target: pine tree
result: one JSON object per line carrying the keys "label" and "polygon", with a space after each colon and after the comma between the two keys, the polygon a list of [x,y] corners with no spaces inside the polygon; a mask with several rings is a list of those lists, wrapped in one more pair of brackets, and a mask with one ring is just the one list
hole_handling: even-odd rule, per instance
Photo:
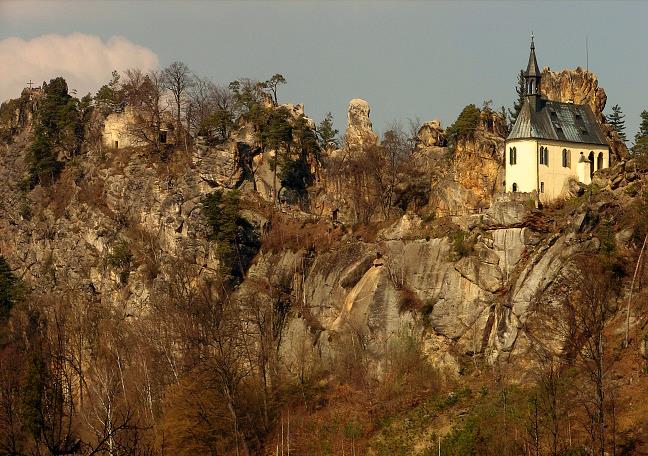
{"label": "pine tree", "polygon": [[320,140],[320,144],[321,148],[325,149],[329,147],[338,147],[338,143],[336,138],[338,134],[338,130],[334,129],[333,116],[329,111],[324,119],[320,123],[317,128],[317,134]]}
{"label": "pine tree", "polygon": [[0,256],[0,319],[8,316],[11,309],[15,303],[17,296],[17,279],[11,270],[8,264],[3,256]]}
{"label": "pine tree", "polygon": [[618,133],[620,138],[625,142],[627,139],[625,132],[625,117],[620,106],[617,104],[612,107],[612,112],[609,117],[609,123],[613,126],[614,130]]}
{"label": "pine tree", "polygon": [[59,150],[63,150],[70,155],[76,155],[79,151],[84,132],[78,108],[79,101],[68,93],[68,87],[64,78],[58,77],[43,85],[44,97],[39,106],[36,115],[36,122],[34,130],[34,140],[31,146],[28,159],[30,176],[30,185],[34,186],[38,183],[47,183],[56,178],[65,164],[57,159]]}
{"label": "pine tree", "polygon": [[641,114],[641,121],[640,125],[639,130],[635,136],[635,144],[632,149],[633,153],[637,155],[643,155],[648,153],[648,111],[644,110]]}
{"label": "pine tree", "polygon": [[512,127],[516,121],[523,104],[524,100],[525,92],[525,84],[524,71],[520,70],[517,83],[516,92],[518,96],[513,106],[513,110],[509,109],[508,111],[509,117],[509,122]]}

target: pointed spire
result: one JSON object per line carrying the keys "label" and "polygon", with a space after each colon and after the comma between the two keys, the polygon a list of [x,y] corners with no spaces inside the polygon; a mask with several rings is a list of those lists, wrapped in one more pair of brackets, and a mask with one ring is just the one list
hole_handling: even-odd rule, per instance
{"label": "pointed spire", "polygon": [[540,76],[540,70],[537,61],[535,52],[534,37],[533,32],[531,35],[531,42],[529,59],[526,74],[527,77],[533,77]]}
{"label": "pointed spire", "polygon": [[530,53],[527,68],[524,75],[525,81],[525,94],[528,98],[532,108],[537,110],[540,105],[541,92],[540,88],[541,84],[541,72],[538,65],[535,50],[534,36],[532,32],[531,36]]}

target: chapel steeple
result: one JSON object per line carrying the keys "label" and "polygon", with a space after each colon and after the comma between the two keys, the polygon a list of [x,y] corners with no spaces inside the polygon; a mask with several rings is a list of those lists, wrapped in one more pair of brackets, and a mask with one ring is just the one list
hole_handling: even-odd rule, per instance
{"label": "chapel steeple", "polygon": [[534,108],[538,105],[538,100],[540,96],[541,73],[537,61],[535,51],[534,36],[532,33],[531,38],[530,53],[526,72],[524,73],[525,81],[525,95],[529,97],[529,100]]}

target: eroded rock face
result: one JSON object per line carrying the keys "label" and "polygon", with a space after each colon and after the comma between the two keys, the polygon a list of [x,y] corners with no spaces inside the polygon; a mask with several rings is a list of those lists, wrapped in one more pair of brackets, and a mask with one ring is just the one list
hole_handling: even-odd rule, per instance
{"label": "eroded rock face", "polygon": [[425,148],[437,146],[442,147],[446,145],[446,141],[444,129],[441,126],[441,122],[438,120],[433,120],[424,123],[420,128],[417,134],[416,140],[417,142],[417,148]]}
{"label": "eroded rock face", "polygon": [[324,357],[332,351],[330,340],[339,340],[349,333],[367,335],[372,352],[378,356],[385,347],[386,341],[404,327],[426,327],[422,342],[430,359],[444,365],[456,366],[463,354],[483,354],[492,361],[525,348],[524,324],[531,315],[536,296],[551,296],[563,270],[574,256],[598,249],[597,239],[576,237],[570,230],[562,234],[544,235],[522,225],[532,209],[522,201],[504,201],[505,197],[499,197],[494,207],[476,218],[480,232],[471,251],[459,259],[450,238],[417,239],[421,223],[420,219],[407,216],[382,232],[377,241],[369,243],[350,241],[329,252],[318,256],[304,269],[304,252],[287,252],[260,255],[250,271],[250,277],[269,280],[277,287],[295,290],[304,305],[299,318],[290,322],[287,330],[300,340],[287,337],[281,349],[288,360],[296,357],[295,348],[304,349],[303,339]]}
{"label": "eroded rock face", "polygon": [[208,187],[213,188],[217,187],[232,188],[236,187],[241,181],[243,170],[239,163],[238,150],[238,144],[233,142],[228,142],[221,146],[213,147],[198,143],[194,146],[192,159],[194,164],[199,171],[200,177]]}
{"label": "eroded rock face", "polygon": [[376,144],[378,141],[378,135],[373,131],[370,116],[370,108],[367,101],[360,99],[353,99],[349,102],[348,111],[348,120],[346,132],[346,140],[349,148],[353,148]]}
{"label": "eroded rock face", "polygon": [[597,78],[595,74],[584,70],[579,67],[573,70],[568,69],[558,72],[553,71],[549,68],[544,68],[542,72],[541,92],[547,99],[556,101],[567,102],[572,102],[575,104],[588,104],[595,114],[602,113],[607,101],[607,96],[604,89],[599,87]]}
{"label": "eroded rock face", "polygon": [[610,145],[614,157],[621,159],[628,157],[628,151],[627,147],[610,124],[608,124],[603,113],[608,99],[604,89],[598,85],[598,80],[595,74],[578,67],[573,70],[564,70],[560,72],[551,71],[548,67],[542,70],[541,93],[549,100],[589,105],[595,115],[599,121]]}
{"label": "eroded rock face", "polygon": [[506,131],[504,121],[500,114],[484,109],[481,114],[479,127],[472,138],[460,141],[455,145],[454,157],[451,163],[451,182],[439,184],[433,181],[433,186],[437,187],[432,193],[436,199],[435,203],[438,207],[437,214],[442,215],[458,215],[479,212],[491,205],[493,197],[500,192],[503,186],[504,170],[504,146]]}

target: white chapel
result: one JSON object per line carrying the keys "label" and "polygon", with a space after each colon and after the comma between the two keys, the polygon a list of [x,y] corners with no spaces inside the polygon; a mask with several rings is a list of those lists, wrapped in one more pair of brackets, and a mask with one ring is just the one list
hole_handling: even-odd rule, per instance
{"label": "white chapel", "polygon": [[558,198],[563,194],[570,179],[575,179],[585,184],[589,184],[595,171],[609,167],[610,159],[609,146],[598,122],[589,106],[547,100],[541,97],[541,74],[537,62],[534,42],[532,37],[528,65],[525,74],[525,98],[515,123],[506,141],[506,172],[505,183],[507,192],[537,192],[540,201],[545,202]]}

